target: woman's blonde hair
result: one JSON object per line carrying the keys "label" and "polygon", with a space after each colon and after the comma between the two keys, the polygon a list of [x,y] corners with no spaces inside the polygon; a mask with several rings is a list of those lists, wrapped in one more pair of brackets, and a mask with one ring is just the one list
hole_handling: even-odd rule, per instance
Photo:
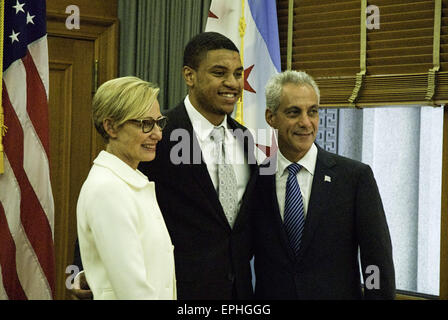
{"label": "woman's blonde hair", "polygon": [[104,129],[103,124],[104,119],[111,118],[117,127],[131,119],[140,119],[151,109],[156,99],[160,89],[154,84],[133,76],[127,76],[110,80],[102,84],[98,89],[93,98],[92,107],[92,111],[93,121],[96,129],[107,143],[110,137]]}

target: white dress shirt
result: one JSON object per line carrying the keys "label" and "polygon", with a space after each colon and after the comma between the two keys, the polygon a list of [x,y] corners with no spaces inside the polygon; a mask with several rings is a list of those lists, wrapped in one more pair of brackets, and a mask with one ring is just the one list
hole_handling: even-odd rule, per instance
{"label": "white dress shirt", "polygon": [[[303,199],[305,218],[307,213],[310,196],[317,158],[317,147],[313,143],[311,147],[308,151],[297,163],[303,167],[297,174],[297,178]],[[287,178],[289,174],[289,172],[287,168],[292,162],[286,159],[278,149],[277,169],[276,176],[276,191],[280,214],[283,221],[284,218],[284,214]]]}
{"label": "white dress shirt", "polygon": [[[211,138],[211,133],[215,126],[211,123],[193,107],[187,94],[187,96],[184,101],[187,113],[193,126],[194,131],[201,149],[204,161],[207,165],[207,169],[215,189],[218,190],[218,169],[217,154],[215,151],[215,143]],[[244,146],[237,141],[234,135],[229,130],[227,122],[227,116],[225,116],[223,121],[219,126],[223,126],[225,129],[224,146],[226,163],[231,163],[234,170],[237,182],[238,194],[238,208],[240,207],[242,200],[250,175],[250,170],[249,165],[244,163],[245,161]]]}

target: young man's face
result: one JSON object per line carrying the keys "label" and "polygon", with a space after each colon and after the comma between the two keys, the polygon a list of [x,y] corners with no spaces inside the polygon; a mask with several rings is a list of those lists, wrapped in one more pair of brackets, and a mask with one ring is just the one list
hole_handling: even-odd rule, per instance
{"label": "young man's face", "polygon": [[186,65],[183,70],[186,83],[189,88],[189,94],[190,100],[194,107],[206,118],[212,123],[216,125],[222,122],[224,115],[232,113],[235,105],[241,95],[243,87],[243,67],[238,52],[225,49],[209,50],[200,63],[196,70]]}
{"label": "young man's face", "polygon": [[313,88],[307,85],[299,85],[288,83],[283,86],[281,101],[278,109],[274,114],[271,110],[266,110],[266,120],[270,126],[278,130],[278,137],[279,149],[286,158],[292,162],[296,162],[302,158],[309,150],[316,138],[319,124],[318,98]]}

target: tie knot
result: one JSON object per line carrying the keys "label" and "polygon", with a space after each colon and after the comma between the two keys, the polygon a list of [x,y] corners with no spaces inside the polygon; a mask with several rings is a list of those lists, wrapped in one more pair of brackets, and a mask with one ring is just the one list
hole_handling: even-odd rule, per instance
{"label": "tie knot", "polygon": [[289,174],[297,175],[297,174],[300,170],[302,167],[302,166],[296,163],[291,163],[293,164],[290,164],[287,168],[289,172]]}
{"label": "tie knot", "polygon": [[222,142],[224,139],[224,127],[222,126],[218,126],[220,127],[214,127],[210,135],[211,140],[215,142]]}

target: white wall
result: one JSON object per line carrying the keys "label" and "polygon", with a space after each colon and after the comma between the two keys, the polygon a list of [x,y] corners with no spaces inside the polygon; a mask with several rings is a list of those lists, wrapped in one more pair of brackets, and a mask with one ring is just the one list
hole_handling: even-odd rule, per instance
{"label": "white wall", "polygon": [[383,202],[392,239],[397,289],[416,291],[429,294],[439,295],[440,217],[443,109],[428,107],[399,107],[395,106],[360,110],[348,109],[341,109],[339,115],[338,142],[338,153],[361,161],[370,165],[375,175]]}

